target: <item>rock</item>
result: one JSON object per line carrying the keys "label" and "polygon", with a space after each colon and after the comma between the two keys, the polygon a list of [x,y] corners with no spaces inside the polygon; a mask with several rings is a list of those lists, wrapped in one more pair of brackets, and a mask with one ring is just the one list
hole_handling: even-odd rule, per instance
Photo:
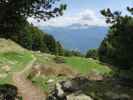
{"label": "rock", "polygon": [[66,92],[74,92],[79,90],[79,87],[77,83],[73,81],[68,80],[68,81],[63,82],[61,83],[62,85],[62,89]]}
{"label": "rock", "polygon": [[62,91],[62,87],[60,83],[56,83],[55,90],[50,94],[52,95],[48,96],[47,100],[67,100],[66,96],[63,90]]}
{"label": "rock", "polygon": [[52,79],[50,79],[46,82],[49,84],[54,82],[54,80]]}
{"label": "rock", "polygon": [[61,84],[57,83],[56,86],[57,91],[57,95],[58,97],[62,97],[64,94],[64,90],[63,92]]}
{"label": "rock", "polygon": [[74,95],[76,94],[72,94],[67,96],[67,100],[94,100],[92,98],[84,94]]}
{"label": "rock", "polygon": [[88,83],[88,80],[86,78],[82,77],[77,77],[75,78],[71,79],[73,80],[69,80],[61,82],[62,88],[65,92],[74,92],[80,90],[85,87],[86,87],[86,83]]}
{"label": "rock", "polygon": [[[56,84],[55,88],[50,95],[47,100],[92,100],[89,96],[82,94],[82,88],[86,87],[86,83],[88,83],[88,80],[86,78],[82,77],[75,77],[75,78],[68,80],[57,83]],[[70,95],[71,94],[73,95]]]}
{"label": "rock", "polygon": [[68,89],[72,87],[73,86],[71,81],[67,81],[62,84],[64,88]]}

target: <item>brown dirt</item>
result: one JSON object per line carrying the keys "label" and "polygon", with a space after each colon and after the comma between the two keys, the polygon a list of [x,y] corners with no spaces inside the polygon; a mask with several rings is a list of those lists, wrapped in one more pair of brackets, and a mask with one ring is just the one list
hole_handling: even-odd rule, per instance
{"label": "brown dirt", "polygon": [[90,73],[87,75],[85,76],[90,80],[95,80],[96,81],[105,79],[104,78],[104,76],[103,75],[99,75],[95,74],[95,72],[91,73]]}
{"label": "brown dirt", "polygon": [[18,88],[19,95],[20,94],[23,98],[23,100],[47,100],[45,99],[46,97],[46,93],[43,93],[40,89],[33,85],[31,81],[27,79],[21,74],[17,74],[15,75],[14,75],[13,79],[15,84]]}
{"label": "brown dirt", "polygon": [[76,76],[78,72],[73,70],[74,69],[69,68],[71,67],[64,64],[60,64],[52,63],[54,64],[41,65],[37,65],[33,68],[32,72],[34,72],[31,74],[36,75],[34,74],[40,73],[42,75],[49,76],[49,75],[64,76]]}
{"label": "brown dirt", "polygon": [[26,78],[25,73],[26,72],[30,70],[35,60],[35,58],[33,61],[28,64],[25,68],[25,69],[20,72],[17,72],[13,74],[13,79],[14,85],[16,85],[18,89],[19,94],[23,97],[23,100],[46,100],[47,93],[45,93],[40,89],[32,84],[32,82]]}

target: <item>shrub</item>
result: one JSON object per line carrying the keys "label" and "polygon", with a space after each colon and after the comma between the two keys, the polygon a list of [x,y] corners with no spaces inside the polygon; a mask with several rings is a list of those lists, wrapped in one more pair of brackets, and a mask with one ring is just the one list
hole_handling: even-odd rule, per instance
{"label": "shrub", "polygon": [[54,58],[54,61],[57,63],[65,63],[65,61],[63,57],[57,56]]}
{"label": "shrub", "polygon": [[0,85],[0,100],[16,100],[17,96],[17,87],[16,87],[12,85],[7,84],[3,85]]}
{"label": "shrub", "polygon": [[97,59],[98,57],[97,53],[97,49],[91,49],[89,50],[88,50],[86,54],[86,58],[90,58]]}

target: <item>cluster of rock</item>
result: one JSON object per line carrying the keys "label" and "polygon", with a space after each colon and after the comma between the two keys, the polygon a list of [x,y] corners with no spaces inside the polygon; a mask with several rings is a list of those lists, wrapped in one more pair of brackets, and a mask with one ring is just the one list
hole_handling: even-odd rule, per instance
{"label": "cluster of rock", "polygon": [[57,83],[56,84],[55,88],[48,97],[47,100],[93,100],[92,98],[82,93],[82,88],[85,88],[88,82],[88,79],[87,79],[83,77],[78,77],[68,80]]}
{"label": "cluster of rock", "polygon": [[0,100],[19,100],[17,99],[18,95],[17,97],[18,93],[17,87],[14,86],[9,84],[4,84],[6,85],[0,85]]}
{"label": "cluster of rock", "polygon": [[[81,77],[76,77],[71,79],[67,79],[67,80],[56,83],[56,84],[53,90],[48,97],[47,100],[133,100],[132,97],[132,95],[128,93],[126,93],[125,89],[126,87],[128,91],[128,87],[123,86],[123,84],[121,85],[118,80],[111,80],[108,82],[112,82],[111,84],[113,85],[107,85],[107,86],[105,85],[105,90],[104,88],[104,84],[108,83],[106,81],[102,80],[94,81],[94,80],[92,81],[85,77],[83,77],[79,76]],[[94,89],[90,87],[95,87],[94,90],[93,94],[95,95],[91,94],[93,90],[91,89]],[[115,88],[113,89],[111,91],[111,88]],[[87,93],[88,95],[84,94]],[[116,92],[113,91],[117,90],[116,91]],[[90,92],[89,90],[90,88]],[[130,90],[130,87],[129,88]],[[96,91],[98,92],[95,92]]]}

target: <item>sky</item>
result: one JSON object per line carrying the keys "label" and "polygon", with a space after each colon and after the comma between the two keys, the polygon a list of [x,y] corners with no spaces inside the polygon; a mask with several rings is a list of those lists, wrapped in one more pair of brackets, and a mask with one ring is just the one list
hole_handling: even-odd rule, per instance
{"label": "sky", "polygon": [[45,22],[41,20],[39,24],[35,19],[31,18],[28,19],[30,23],[31,22],[35,25],[42,28],[47,26],[57,27],[64,27],[72,25],[79,25],[83,26],[87,25],[94,26],[107,26],[107,25],[103,16],[101,16],[100,11],[100,10],[104,9],[109,8],[113,11],[114,11],[118,10],[123,12],[123,14],[127,14],[126,9],[127,6],[133,6],[133,0],[61,0],[61,3],[63,3],[67,4],[67,10],[65,11],[63,16],[57,18],[51,19],[48,21]]}

